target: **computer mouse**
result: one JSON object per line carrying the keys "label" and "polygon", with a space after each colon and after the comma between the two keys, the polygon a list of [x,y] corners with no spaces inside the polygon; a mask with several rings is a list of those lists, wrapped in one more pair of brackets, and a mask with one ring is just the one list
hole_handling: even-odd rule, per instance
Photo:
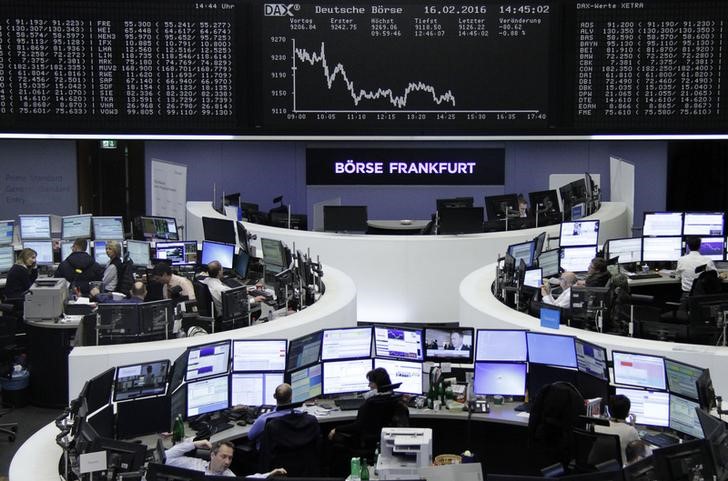
{"label": "computer mouse", "polygon": [[244,426],[248,424],[246,420],[244,419],[238,420],[236,424],[240,426]]}

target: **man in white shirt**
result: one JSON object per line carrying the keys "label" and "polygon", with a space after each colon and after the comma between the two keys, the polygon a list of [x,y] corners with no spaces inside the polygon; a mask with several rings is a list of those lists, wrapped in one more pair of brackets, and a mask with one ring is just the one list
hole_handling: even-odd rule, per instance
{"label": "man in white shirt", "polygon": [[542,300],[545,304],[553,305],[562,308],[569,308],[571,305],[571,287],[577,283],[577,277],[575,273],[571,272],[563,272],[560,277],[560,285],[562,289],[562,293],[555,299],[550,292],[550,285],[547,283],[543,284],[541,288]]}
{"label": "man in white shirt", "polygon": [[631,404],[630,399],[623,395],[615,395],[609,399],[610,426],[602,426],[594,425],[595,432],[600,433],[616,435],[620,437],[620,447],[623,465],[627,464],[626,449],[630,442],[640,439],[637,431],[633,425],[627,423],[626,419],[629,415]]}
{"label": "man in white shirt", "polygon": [[[180,442],[165,452],[166,459],[165,464],[186,469],[204,472],[205,475],[218,476],[235,477],[235,475],[229,468],[232,461],[234,450],[234,446],[232,443],[225,441],[218,442],[213,445],[207,440]],[[184,454],[195,448],[203,448],[211,450],[210,462],[200,458],[184,456]]]}
{"label": "man in white shirt", "polygon": [[681,287],[685,298],[691,291],[694,280],[700,275],[695,273],[695,268],[705,265],[707,270],[716,270],[715,265],[711,259],[700,254],[699,250],[701,243],[700,237],[694,236],[690,236],[686,238],[686,243],[689,253],[679,258],[677,264],[676,275],[681,278]]}
{"label": "man in white shirt", "polygon": [[152,269],[151,276],[153,281],[163,284],[163,299],[171,299],[170,289],[176,287],[180,287],[180,294],[187,297],[189,301],[194,301],[196,299],[192,282],[186,278],[173,274],[170,266],[166,262],[161,262]]}
{"label": "man in white shirt", "polygon": [[229,290],[231,288],[222,282],[223,271],[221,263],[218,261],[213,261],[208,264],[207,268],[208,276],[199,278],[200,282],[206,284],[210,292],[213,302],[216,314],[222,314],[222,292]]}

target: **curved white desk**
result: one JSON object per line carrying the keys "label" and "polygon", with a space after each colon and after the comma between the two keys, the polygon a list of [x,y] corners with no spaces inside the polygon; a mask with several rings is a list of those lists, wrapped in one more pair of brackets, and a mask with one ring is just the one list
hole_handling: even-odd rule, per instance
{"label": "curved white desk", "polygon": [[69,357],[69,400],[74,398],[80,393],[85,381],[113,366],[120,366],[161,359],[175,360],[187,347],[227,339],[254,339],[258,338],[279,339],[289,339],[302,336],[325,327],[351,327],[356,325],[357,318],[356,305],[356,291],[352,280],[336,269],[324,265],[325,293],[316,303],[299,312],[258,325],[196,337],[139,343],[102,346],[87,346],[74,348]]}
{"label": "curved white desk", "polygon": [[[560,225],[503,232],[461,235],[421,236],[365,235],[351,235],[292,230],[255,224],[245,223],[246,229],[259,238],[252,243],[259,248],[261,238],[269,238],[283,241],[289,247],[304,251],[309,249],[313,257],[320,256],[322,262],[341,270],[353,279],[357,289],[359,315],[361,319],[398,322],[407,321],[434,322],[458,319],[458,287],[463,278],[484,262],[504,253],[508,245],[533,239],[539,233],[545,231],[552,237],[559,237]],[[623,203],[603,203],[598,213],[590,217],[600,220],[599,244],[610,238],[618,238],[627,236],[627,211]],[[212,209],[210,202],[187,202],[187,234],[189,238],[202,239],[202,217],[225,218]]]}
{"label": "curved white desk", "polygon": [[[625,337],[582,330],[565,326],[561,326],[557,333],[565,335],[571,335],[608,349],[610,358],[612,350],[644,353],[667,357],[675,360],[710,369],[712,379],[716,394],[725,393],[728,388],[728,371],[725,367],[728,360],[728,348],[724,347],[709,346],[675,343]],[[507,329],[512,328],[554,333],[552,329],[542,328],[538,319],[510,308],[498,300],[491,292],[491,286],[495,278],[495,263],[470,273],[460,284],[460,304],[459,317],[463,325],[481,328]]]}

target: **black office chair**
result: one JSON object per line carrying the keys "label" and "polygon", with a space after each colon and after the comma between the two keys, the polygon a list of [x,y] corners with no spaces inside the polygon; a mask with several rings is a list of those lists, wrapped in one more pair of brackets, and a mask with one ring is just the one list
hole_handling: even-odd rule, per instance
{"label": "black office chair", "polygon": [[598,465],[613,461],[621,464],[621,448],[619,436],[610,434],[591,432],[582,429],[576,428],[573,431],[574,446],[575,450],[574,455],[574,469],[578,472],[593,472],[598,470]]}
{"label": "black office chair", "polygon": [[259,459],[259,472],[267,472],[280,467],[285,468],[290,477],[318,476],[320,472],[320,456],[321,432],[317,419],[313,416],[306,413],[291,411],[291,413],[278,417],[273,417],[267,420],[260,442]]}
{"label": "black office chair", "polygon": [[197,280],[193,280],[193,287],[195,292],[197,312],[198,316],[187,316],[183,317],[182,328],[187,333],[191,327],[198,327],[204,329],[208,332],[216,332],[216,320],[214,316],[215,312],[213,300],[211,294],[207,285]]}

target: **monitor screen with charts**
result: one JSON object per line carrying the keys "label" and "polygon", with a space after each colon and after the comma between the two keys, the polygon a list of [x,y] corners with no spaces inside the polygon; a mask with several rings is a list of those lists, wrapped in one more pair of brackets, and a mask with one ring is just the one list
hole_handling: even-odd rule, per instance
{"label": "monitor screen with charts", "polygon": [[15,263],[14,248],[11,246],[0,246],[0,273],[5,273],[9,271]]}
{"label": "monitor screen with charts", "polygon": [[79,238],[91,238],[92,223],[91,220],[92,218],[90,214],[81,215],[65,216],[62,219],[62,224],[61,239],[72,240]]}
{"label": "monitor screen with charts", "polygon": [[186,380],[189,381],[228,373],[230,360],[230,341],[226,340],[219,342],[201,345],[188,348]]}
{"label": "monitor screen with charts", "polygon": [[669,394],[665,392],[652,391],[637,389],[615,388],[615,395],[623,395],[629,398],[631,404],[630,413],[636,416],[636,424],[657,427],[669,427]]}
{"label": "monitor screen with charts", "polygon": [[581,246],[594,246],[598,244],[599,224],[599,220],[581,220],[572,222],[564,222],[561,224],[560,237],[560,247]]}
{"label": "monitor screen with charts", "polygon": [[602,380],[609,381],[607,352],[605,348],[592,344],[577,338],[575,342],[577,361],[577,367],[579,371],[593,376]]}
{"label": "monitor screen with charts", "polygon": [[597,255],[597,246],[592,246],[590,247],[565,247],[560,249],[560,269],[564,271],[579,272],[587,272],[592,259]]}
{"label": "monitor screen with charts", "polygon": [[560,269],[560,249],[550,249],[552,250],[543,251],[538,258],[538,265],[542,270],[542,275],[547,278],[559,275]]}
{"label": "monitor screen with charts", "polygon": [[458,327],[456,328],[427,328],[425,331],[425,360],[435,362],[472,363],[474,350],[474,328],[466,328]]}
{"label": "monitor screen with charts", "polygon": [[643,237],[643,261],[648,262],[677,261],[682,255],[682,237]]}
{"label": "monitor screen with charts", "polygon": [[284,371],[285,369],[287,348],[287,340],[233,340],[233,372],[254,371],[263,372]]}
{"label": "monitor screen with charts", "polygon": [[54,263],[53,252],[53,245],[51,240],[42,241],[42,240],[35,241],[23,241],[22,245],[24,249],[29,248],[37,252],[36,261],[37,265],[50,265]]}
{"label": "monitor screen with charts", "polygon": [[324,361],[342,359],[349,359],[367,357],[371,356],[372,331],[371,327],[365,327],[361,328],[353,328],[329,329],[323,330],[321,358]]}
{"label": "monitor screen with charts", "polygon": [[290,372],[290,382],[292,390],[292,403],[304,402],[322,395],[323,378],[322,377],[322,368],[321,363]]}
{"label": "monitor screen with charts", "polygon": [[483,395],[525,396],[526,387],[526,363],[488,362],[476,362],[475,367],[473,385],[473,390],[476,395]]}
{"label": "monitor screen with charts", "polygon": [[525,330],[487,330],[477,330],[476,356],[475,361],[527,361],[528,357],[526,334]]}
{"label": "monitor screen with charts", "polygon": [[235,247],[233,244],[226,244],[209,241],[202,241],[202,255],[201,264],[206,266],[213,261],[219,261],[224,269],[233,269],[233,262]]}
{"label": "monitor screen with charts", "polygon": [[165,240],[179,240],[177,229],[176,219],[173,217],[163,217],[141,216],[138,221],[138,225],[141,230],[141,238],[148,240],[156,239]]}
{"label": "monitor screen with charts", "polygon": [[284,382],[284,377],[283,373],[260,373],[232,373],[230,386],[231,392],[231,402],[233,406],[238,405],[258,406],[265,405],[276,405],[274,394],[276,387]]}
{"label": "monitor screen with charts", "polygon": [[[725,242],[723,237],[701,237],[701,242],[699,250],[699,253],[715,261],[721,261],[725,259]],[[690,252],[689,248],[686,244],[685,249],[686,254]]]}
{"label": "monitor screen with charts", "polygon": [[150,245],[148,241],[140,241],[128,240],[126,248],[129,259],[137,266],[148,266],[151,264]]}
{"label": "monitor screen with charts", "polygon": [[699,236],[716,237],[724,235],[724,215],[722,212],[704,213],[695,213],[687,212],[684,215],[683,236],[687,236],[692,235]]}
{"label": "monitor screen with charts", "polygon": [[366,375],[372,368],[372,359],[360,359],[356,360],[336,361],[323,362],[323,395],[365,392],[369,390],[369,382]]}
{"label": "monitor screen with charts", "polygon": [[286,366],[287,370],[299,369],[319,362],[321,350],[322,334],[321,330],[292,340],[290,340]]}
{"label": "monitor screen with charts", "polygon": [[543,272],[541,268],[532,269],[526,270],[523,283],[524,286],[538,289],[542,286],[543,282]]}
{"label": "monitor screen with charts", "polygon": [[49,215],[19,215],[20,239],[23,240],[36,240],[51,239],[51,223]]}
{"label": "monitor screen with charts", "polygon": [[198,416],[204,414],[216,412],[224,410],[230,407],[229,379],[227,375],[186,383],[187,394],[187,418]]}
{"label": "monitor screen with charts", "polygon": [[607,244],[607,255],[604,257],[610,259],[618,257],[618,264],[625,264],[637,262],[641,262],[642,258],[642,238],[636,238],[614,239],[610,239]]}
{"label": "monitor screen with charts", "polygon": [[523,259],[527,267],[530,267],[534,262],[534,257],[536,244],[535,241],[530,241],[525,243],[515,244],[509,245],[507,252],[514,257],[517,265],[519,264],[521,259]]}
{"label": "monitor screen with charts", "polygon": [[123,220],[122,216],[116,216],[98,217],[94,216],[92,219],[94,235],[94,239],[124,239],[124,233]]}
{"label": "monitor screen with charts", "polygon": [[12,220],[0,220],[0,246],[8,245],[12,244],[13,240],[14,232],[14,228],[15,222]]}
{"label": "monitor screen with charts", "polygon": [[182,241],[180,242],[156,242],[155,247],[155,257],[160,260],[170,261],[172,266],[194,265],[197,264],[197,241]]}
{"label": "monitor screen with charts", "polygon": [[114,396],[115,402],[149,396],[165,394],[170,365],[170,360],[161,360],[126,366],[117,367],[116,374]]}
{"label": "monitor screen with charts", "polygon": [[703,432],[696,409],[700,408],[699,403],[694,401],[689,400],[670,393],[669,400],[669,427],[674,430],[681,433],[686,434],[695,438],[704,438]]}
{"label": "monitor screen with charts", "polygon": [[683,212],[652,212],[644,214],[643,232],[643,236],[655,237],[656,236],[681,236],[683,224]]}
{"label": "monitor screen with charts", "polygon": [[423,391],[423,364],[420,362],[416,362],[392,359],[374,359],[374,369],[381,367],[387,371],[393,384],[401,383],[400,387],[395,389],[395,392],[418,395],[421,395]]}
{"label": "monitor screen with charts", "polygon": [[281,241],[277,240],[262,238],[261,243],[263,253],[263,257],[267,271],[276,273],[281,271],[288,267],[286,259],[285,249]]}
{"label": "monitor screen with charts", "polygon": [[422,342],[422,330],[418,329],[409,329],[394,327],[374,326],[375,354],[378,357],[391,358],[422,361],[424,357]]}
{"label": "monitor screen with charts", "polygon": [[661,357],[626,352],[612,351],[613,363],[613,372],[614,376],[613,381],[616,384],[634,386],[650,389],[657,389],[662,390],[666,389],[665,368],[664,359]]}
{"label": "monitor screen with charts", "polygon": [[705,369],[675,361],[670,359],[665,359],[665,366],[668,389],[671,393],[678,394],[684,397],[698,401],[699,396],[696,384],[705,370]]}
{"label": "monitor screen with charts", "polygon": [[526,337],[527,341],[529,362],[533,363],[573,368],[577,368],[575,345],[575,338],[570,336],[565,336],[532,332],[527,332]]}
{"label": "monitor screen with charts", "polygon": [[[106,252],[106,247],[109,240],[95,240],[93,244],[94,244],[94,258],[96,262],[103,266],[107,265],[109,261],[109,258]],[[124,250],[123,245],[121,240],[116,240],[119,244],[121,251],[121,257],[123,260],[124,254]]]}

